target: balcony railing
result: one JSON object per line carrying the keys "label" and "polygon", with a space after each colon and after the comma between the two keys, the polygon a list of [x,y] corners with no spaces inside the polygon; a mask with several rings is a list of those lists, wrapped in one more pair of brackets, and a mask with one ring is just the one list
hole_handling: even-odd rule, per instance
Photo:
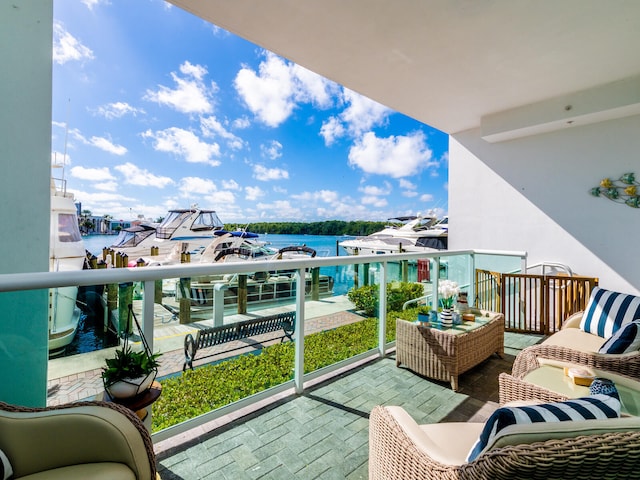
{"label": "balcony railing", "polygon": [[[229,278],[235,275],[254,275],[258,272],[295,271],[295,295],[290,299],[296,312],[296,329],[294,339],[295,356],[292,367],[293,374],[291,380],[177,425],[155,433],[154,441],[164,440],[232,412],[261,401],[275,394],[291,391],[302,393],[306,383],[374,356],[384,356],[394,342],[386,342],[386,329],[385,314],[378,321],[377,348],[360,353],[338,363],[305,374],[305,332],[308,298],[305,278],[307,271],[325,271],[342,276],[353,276],[355,271],[359,272],[359,280],[354,279],[352,283],[379,285],[379,312],[386,312],[387,287],[391,282],[402,280],[417,281],[417,260],[429,260],[431,273],[428,288],[432,305],[438,305],[437,285],[440,278],[447,278],[456,281],[468,291],[470,299],[483,297],[486,288],[476,279],[476,269],[485,268],[498,271],[494,264],[501,263],[503,272],[518,270],[526,271],[526,253],[469,250],[439,252],[432,254],[395,254],[315,258],[303,260],[285,260],[213,264],[184,264],[156,267],[119,268],[70,272],[48,272],[0,275],[0,292],[45,289],[69,286],[87,286],[120,284],[138,281],[142,287],[141,310],[141,329],[152,351],[157,351],[154,342],[161,344],[155,333],[154,318],[157,314],[157,283],[169,279],[199,279],[216,276]],[[571,293],[562,296],[562,306],[584,296],[586,291],[566,286],[562,291]],[[210,305],[209,322],[219,314],[222,308]],[[228,308],[222,315],[231,315]]]}

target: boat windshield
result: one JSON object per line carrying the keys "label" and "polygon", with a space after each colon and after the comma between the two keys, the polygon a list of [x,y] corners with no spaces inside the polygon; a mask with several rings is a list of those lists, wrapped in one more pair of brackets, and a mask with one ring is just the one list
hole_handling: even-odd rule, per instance
{"label": "boat windshield", "polygon": [[82,239],[77,220],[76,219],[76,215],[61,213],[58,216],[58,238],[60,242],[80,242]]}
{"label": "boat windshield", "polygon": [[182,210],[177,210],[173,211],[170,211],[167,217],[163,221],[157,229],[156,234],[157,238],[164,239],[170,239],[173,233],[193,212],[189,210],[184,211]]}
{"label": "boat windshield", "polygon": [[193,223],[191,229],[194,230],[209,230],[223,227],[222,223],[215,212],[211,211],[202,211],[196,218]]}
{"label": "boat windshield", "polygon": [[122,230],[118,235],[111,248],[128,247],[134,247],[141,243],[145,239],[150,236],[155,232],[152,228],[147,230],[141,230],[137,231],[127,230]]}

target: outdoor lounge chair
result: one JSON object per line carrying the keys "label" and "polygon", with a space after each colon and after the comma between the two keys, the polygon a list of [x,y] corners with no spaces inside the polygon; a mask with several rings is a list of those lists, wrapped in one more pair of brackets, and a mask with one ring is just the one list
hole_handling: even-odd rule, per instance
{"label": "outdoor lounge chair", "polygon": [[[515,377],[519,377],[539,366],[538,358],[543,358],[565,362],[569,365],[581,365],[640,379],[640,329],[636,320],[640,319],[640,297],[609,291],[597,287],[592,291],[588,306],[584,312],[579,312],[569,317],[565,322],[562,329],[548,337],[543,343],[526,348],[515,359],[512,372]],[[627,344],[620,350],[625,353],[602,353],[603,349],[608,350],[606,345],[612,345],[617,337],[626,334]]]}
{"label": "outdoor lounge chair", "polygon": [[126,408],[113,403],[99,402],[84,402],[46,408],[31,408],[15,406],[0,402],[0,468],[4,467],[5,475],[10,467],[13,471],[12,479],[38,479],[147,480],[158,479],[152,442],[149,433],[137,416]]}
{"label": "outdoor lounge chair", "polygon": [[468,462],[467,457],[483,429],[483,423],[443,423],[418,425],[403,408],[390,406],[378,406],[373,409],[370,419],[369,480],[411,479],[446,479],[493,480],[567,479],[571,478],[590,479],[636,479],[640,470],[640,417],[631,417],[602,420],[567,421],[552,423],[538,423],[508,426],[477,458]]}

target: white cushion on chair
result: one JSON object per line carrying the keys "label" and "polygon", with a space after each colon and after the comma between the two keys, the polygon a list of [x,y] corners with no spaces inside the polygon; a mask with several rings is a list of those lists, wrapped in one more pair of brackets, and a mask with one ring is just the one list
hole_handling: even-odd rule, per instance
{"label": "white cushion on chair", "polygon": [[640,317],[640,297],[623,293],[606,290],[596,286],[592,291],[579,328],[584,331],[607,339],[617,332],[620,327]]}

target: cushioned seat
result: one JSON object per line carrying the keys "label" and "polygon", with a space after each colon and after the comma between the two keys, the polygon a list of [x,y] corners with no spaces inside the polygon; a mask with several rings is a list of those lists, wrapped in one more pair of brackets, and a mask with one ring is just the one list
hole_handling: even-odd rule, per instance
{"label": "cushioned seat", "polygon": [[48,408],[30,408],[13,406],[0,402],[0,451],[4,453],[13,472],[13,479],[27,479],[31,480],[48,479],[151,480],[157,478],[153,447],[149,433],[137,416],[124,407],[112,403],[98,402],[83,402]]}
{"label": "cushioned seat", "polygon": [[[561,330],[552,335],[539,344],[524,349],[515,359],[512,371],[514,377],[521,378],[529,371],[539,367],[539,358],[553,359],[564,362],[569,366],[582,365],[636,378],[640,378],[640,351],[637,347],[640,343],[640,339],[627,338],[627,343],[611,341],[628,331],[638,332],[635,320],[640,319],[640,297],[611,291],[596,287],[591,293],[590,299],[585,311],[574,314],[565,321]],[[622,353],[611,353],[611,347],[619,347],[622,344]]]}
{"label": "cushioned seat", "polygon": [[632,417],[597,420],[582,420],[509,425],[498,432],[483,451],[472,461],[466,459],[485,425],[480,423],[445,423],[419,426],[402,407],[378,406],[373,409],[370,417],[369,450],[369,480],[411,479],[499,479],[520,480],[562,478],[598,479],[611,478],[611,472],[616,472],[615,479],[636,479],[640,468],[640,418]]}

